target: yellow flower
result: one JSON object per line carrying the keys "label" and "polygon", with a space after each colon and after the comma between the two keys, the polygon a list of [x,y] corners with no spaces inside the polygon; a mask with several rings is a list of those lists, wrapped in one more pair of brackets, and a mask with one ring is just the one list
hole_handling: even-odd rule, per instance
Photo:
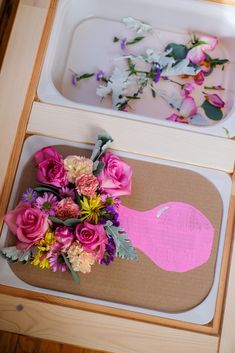
{"label": "yellow flower", "polygon": [[51,245],[55,244],[56,240],[55,242],[54,232],[48,230],[45,234],[44,238],[40,240],[38,244],[37,245],[38,249],[42,252],[44,251],[48,251],[50,249]]}
{"label": "yellow flower", "polygon": [[32,264],[36,266],[39,266],[39,268],[44,269],[49,269],[50,267],[50,265],[48,259],[47,259],[45,254],[43,254],[43,252],[39,250],[35,257],[33,261],[31,261],[31,265]]}
{"label": "yellow flower", "polygon": [[96,225],[98,222],[101,210],[105,207],[104,206],[101,201],[101,197],[99,196],[98,196],[94,198],[90,198],[85,196],[84,196],[82,201],[81,199],[81,210],[80,212],[83,218],[95,223]]}

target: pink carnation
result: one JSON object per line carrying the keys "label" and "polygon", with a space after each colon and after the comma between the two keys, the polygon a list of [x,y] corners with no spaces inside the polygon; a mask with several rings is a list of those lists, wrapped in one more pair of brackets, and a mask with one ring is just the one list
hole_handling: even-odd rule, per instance
{"label": "pink carnation", "polygon": [[93,174],[92,173],[93,167],[93,163],[90,159],[83,157],[74,155],[71,156],[67,156],[64,160],[64,166],[67,172],[67,177],[68,175],[69,182],[74,183],[76,179],[77,178],[84,174],[89,175]]}
{"label": "pink carnation", "polygon": [[97,188],[99,187],[99,183],[97,179],[94,175],[85,175],[85,174],[75,180],[77,181],[75,182],[77,191],[79,195],[85,195],[91,197],[95,197]]}
{"label": "pink carnation", "polygon": [[80,214],[80,210],[78,205],[73,201],[71,197],[67,197],[69,198],[62,199],[58,204],[56,210],[56,216],[57,216],[63,219],[70,218],[77,218]]}

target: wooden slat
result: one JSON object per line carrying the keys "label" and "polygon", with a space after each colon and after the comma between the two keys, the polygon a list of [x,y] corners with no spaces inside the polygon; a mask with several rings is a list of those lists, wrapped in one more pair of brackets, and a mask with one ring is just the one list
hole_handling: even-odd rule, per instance
{"label": "wooden slat", "polygon": [[[12,31],[0,74],[0,127],[0,153],[1,157],[0,162],[0,193],[3,186],[4,179],[7,172],[9,174],[8,165],[17,134],[17,129],[23,109],[28,88],[33,71],[34,63],[47,14],[47,9],[25,5],[20,2]],[[22,124],[22,131],[24,134],[24,127]],[[21,147],[19,143],[18,151]],[[51,2],[47,0],[48,5]]]}
{"label": "wooden slat", "polygon": [[[218,337],[169,328],[115,317],[62,307],[55,305],[39,302],[35,305],[34,301],[27,299],[19,299],[2,294],[0,294],[0,329],[19,333],[40,338],[53,340],[76,345],[118,353],[181,353],[217,353]],[[16,310],[20,308],[23,310]]]}
{"label": "wooden slat", "polygon": [[6,332],[0,332],[0,353],[15,353],[16,348],[17,344],[18,336],[14,334]]}
{"label": "wooden slat", "polygon": [[93,143],[97,133],[106,130],[114,139],[113,148],[122,151],[126,151],[190,164],[221,170],[228,172],[233,172],[234,167],[235,149],[235,141],[224,138],[200,134],[188,131],[184,131],[167,127],[150,124],[132,120],[64,107],[56,106],[38,102],[34,102],[28,125],[28,132],[58,137],[76,141]]}

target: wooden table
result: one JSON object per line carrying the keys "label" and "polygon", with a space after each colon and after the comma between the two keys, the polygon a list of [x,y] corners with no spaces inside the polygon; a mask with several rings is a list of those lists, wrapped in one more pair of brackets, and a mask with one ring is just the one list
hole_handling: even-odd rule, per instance
{"label": "wooden table", "polygon": [[[57,0],[21,0],[19,6],[0,75],[0,156],[0,191],[1,199],[0,206],[1,224],[7,205],[22,146],[26,135],[36,133],[86,142],[93,142],[94,134],[91,134],[91,127],[108,130],[116,142],[114,148],[118,150],[133,151],[139,154],[155,156],[163,158],[221,170],[231,174],[234,172],[235,149],[235,141],[224,138],[210,136],[127,120],[123,130],[123,121],[119,118],[113,118],[112,125],[107,126],[107,120],[104,115],[63,107],[59,107],[39,102],[36,95],[37,86],[46,46],[53,21]],[[194,325],[170,320],[156,320],[151,322],[143,317],[125,317],[119,312],[113,313],[111,309],[87,305],[66,299],[31,292],[0,285],[0,329],[36,337],[120,353],[235,353],[235,336],[233,332],[235,325],[235,253],[232,249],[233,226],[234,222],[235,182],[232,193],[232,201],[228,223],[228,235],[224,250],[223,268],[217,304],[218,318],[213,325],[198,327]],[[141,147],[136,143],[129,141],[127,129],[142,134],[143,143]],[[234,0],[218,1],[219,2],[235,5]],[[81,124],[85,115],[90,124]],[[68,118],[70,122],[64,129],[63,121]],[[157,141],[152,138],[156,135],[160,136]],[[179,155],[175,150],[182,151]],[[228,286],[225,296],[226,283]],[[230,259],[230,271],[228,271]]]}

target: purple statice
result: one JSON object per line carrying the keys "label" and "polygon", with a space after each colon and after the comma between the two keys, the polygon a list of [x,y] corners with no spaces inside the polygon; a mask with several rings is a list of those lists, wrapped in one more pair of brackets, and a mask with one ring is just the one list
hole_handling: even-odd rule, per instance
{"label": "purple statice", "polygon": [[75,73],[73,73],[71,79],[71,81],[72,85],[77,86],[77,79],[78,75]]}
{"label": "purple statice", "polygon": [[63,259],[62,255],[59,253],[52,253],[49,259],[50,269],[54,272],[58,271],[65,272],[67,270],[67,266]]}
{"label": "purple statice", "polygon": [[153,79],[154,83],[157,83],[159,80],[161,76],[161,69],[157,67],[156,66],[155,71],[156,73]]}
{"label": "purple statice", "polygon": [[53,195],[53,194],[49,192],[45,192],[42,197],[38,196],[35,202],[35,206],[50,216],[54,216],[56,212],[57,203],[57,197]]}
{"label": "purple statice", "polygon": [[73,200],[75,199],[75,195],[74,190],[69,188],[70,187],[64,186],[66,187],[62,187],[59,193],[62,199],[64,198],[68,198],[69,197]]}
{"label": "purple statice", "polygon": [[110,262],[114,261],[116,250],[115,242],[114,241],[112,237],[108,237],[108,242],[105,246],[105,250],[103,259],[101,260],[101,264],[109,265],[110,263]]}
{"label": "purple statice", "polygon": [[124,49],[125,51],[126,47],[127,38],[122,38],[120,41],[120,46],[123,51]]}
{"label": "purple statice", "polygon": [[115,226],[119,226],[119,221],[118,219],[119,215],[116,209],[115,205],[110,205],[106,206],[106,218],[112,221],[113,225]]}
{"label": "purple statice", "polygon": [[29,188],[22,194],[21,199],[21,201],[25,202],[34,203],[36,200],[38,196],[37,192],[32,189],[33,188]]}
{"label": "purple statice", "polygon": [[104,77],[104,72],[101,70],[99,70],[96,74],[96,80],[99,81]]}

